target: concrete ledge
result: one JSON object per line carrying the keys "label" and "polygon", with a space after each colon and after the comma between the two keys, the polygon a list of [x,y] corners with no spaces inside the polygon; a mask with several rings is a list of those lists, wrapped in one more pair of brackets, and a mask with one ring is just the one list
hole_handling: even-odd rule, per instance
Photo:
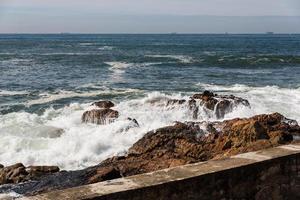
{"label": "concrete ledge", "polygon": [[237,155],[229,158],[204,162],[182,166],[129,177],[112,180],[84,186],[46,193],[36,196],[20,198],[26,200],[71,199],[108,199],[112,200],[117,199],[184,199],[264,199],[300,199],[300,144],[292,144],[264,150]]}

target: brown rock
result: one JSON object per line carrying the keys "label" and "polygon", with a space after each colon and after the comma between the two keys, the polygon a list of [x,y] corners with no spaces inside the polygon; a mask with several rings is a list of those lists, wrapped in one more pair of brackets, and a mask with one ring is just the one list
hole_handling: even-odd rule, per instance
{"label": "brown rock", "polygon": [[103,161],[97,168],[106,168],[109,166],[113,166],[118,169],[123,176],[126,176],[158,170],[170,167],[214,159],[246,152],[254,151],[292,142],[293,135],[300,135],[300,127],[295,124],[291,125],[290,121],[277,113],[267,115],[260,115],[249,118],[228,120],[223,122],[189,122],[183,123],[177,122],[175,125],[162,128],[149,132],[129,149],[127,156],[120,158],[116,157]]}
{"label": "brown rock", "polygon": [[89,184],[90,184],[106,180],[110,180],[122,177],[120,173],[120,171],[113,167],[110,166],[105,168],[100,168],[96,170],[95,174],[91,177],[89,179]]}
{"label": "brown rock", "polygon": [[26,168],[26,170],[31,176],[35,176],[36,177],[41,176],[47,174],[55,173],[60,171],[59,167],[55,166],[30,166]]}
{"label": "brown rock", "polygon": [[0,171],[0,184],[18,183],[34,179],[40,176],[47,174],[55,173],[59,171],[59,168],[54,166],[53,167],[41,166],[33,166],[26,168],[22,163],[18,163],[13,165],[1,168]]}
{"label": "brown rock", "polygon": [[89,123],[102,124],[112,123],[115,119],[119,117],[119,112],[111,109],[95,109],[93,110],[87,111],[83,113],[82,118],[82,122],[85,123]]}
{"label": "brown rock", "polygon": [[108,109],[115,106],[113,102],[109,101],[97,101],[99,102],[94,102],[92,105],[96,106],[100,108]]}

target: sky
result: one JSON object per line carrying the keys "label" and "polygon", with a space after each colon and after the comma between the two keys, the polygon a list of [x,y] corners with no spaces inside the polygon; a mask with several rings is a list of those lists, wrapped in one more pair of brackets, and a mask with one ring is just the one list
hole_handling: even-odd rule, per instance
{"label": "sky", "polygon": [[0,0],[0,33],[58,33],[63,32],[86,33],[167,33],[171,32],[186,33],[258,33],[270,31],[281,33],[300,33],[300,0]]}

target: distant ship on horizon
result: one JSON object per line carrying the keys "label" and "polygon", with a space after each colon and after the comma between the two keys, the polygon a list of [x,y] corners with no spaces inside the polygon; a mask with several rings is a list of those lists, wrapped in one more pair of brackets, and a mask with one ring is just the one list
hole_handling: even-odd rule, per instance
{"label": "distant ship on horizon", "polygon": [[275,32],[266,32],[266,34],[271,35],[275,34],[273,33]]}

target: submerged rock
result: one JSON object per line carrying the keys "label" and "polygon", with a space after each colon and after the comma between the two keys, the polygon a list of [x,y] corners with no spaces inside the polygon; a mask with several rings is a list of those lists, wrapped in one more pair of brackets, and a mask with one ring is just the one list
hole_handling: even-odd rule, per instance
{"label": "submerged rock", "polygon": [[111,108],[115,106],[113,102],[109,101],[97,101],[99,102],[95,102],[91,105],[93,105],[97,107],[107,109]]}
{"label": "submerged rock", "polygon": [[111,109],[95,109],[93,110],[87,111],[83,113],[82,118],[82,122],[85,123],[92,123],[104,125],[105,124],[111,123],[116,119],[119,117],[119,112]]}
{"label": "submerged rock", "polygon": [[[65,172],[65,171],[59,172],[37,179],[33,182],[29,181],[17,186],[13,185],[7,185],[0,188],[0,192],[13,191],[23,194],[33,194],[56,189],[60,189],[98,182],[126,176],[149,172],[176,166],[219,158],[246,152],[253,151],[290,143],[293,141],[294,136],[300,136],[300,128],[296,121],[288,119],[278,113],[273,114],[259,115],[249,118],[240,118],[218,122],[178,122],[174,125],[161,128],[147,133],[130,148],[126,156],[118,156],[110,158],[100,163],[99,165],[81,170]],[[17,169],[15,173],[10,173],[9,179],[13,183],[17,183],[24,172],[24,168],[21,164],[12,169]],[[16,176],[14,174],[21,174]]]}

